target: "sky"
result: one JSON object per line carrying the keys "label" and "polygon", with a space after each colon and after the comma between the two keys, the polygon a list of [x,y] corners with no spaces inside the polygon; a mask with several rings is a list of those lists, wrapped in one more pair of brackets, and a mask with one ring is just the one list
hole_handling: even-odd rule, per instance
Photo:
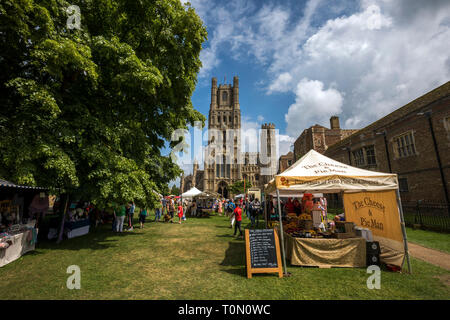
{"label": "sky", "polygon": [[260,128],[262,123],[274,123],[279,133],[279,155],[287,153],[303,130],[315,124],[329,127],[329,117],[339,115],[341,128],[348,129],[362,128],[450,80],[450,0],[351,0],[334,1],[316,0],[287,0],[283,1],[239,0],[220,1],[204,0],[190,0],[191,5],[203,21],[208,31],[208,39],[204,44],[200,57],[203,65],[198,76],[198,83],[192,97],[193,106],[207,117],[209,111],[211,78],[216,77],[219,83],[232,83],[233,76],[239,77],[242,126],[243,130]]}

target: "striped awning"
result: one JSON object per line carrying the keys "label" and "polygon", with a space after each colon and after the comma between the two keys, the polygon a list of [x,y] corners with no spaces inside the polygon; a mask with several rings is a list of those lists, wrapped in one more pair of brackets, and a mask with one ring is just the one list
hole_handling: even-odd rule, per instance
{"label": "striped awning", "polygon": [[47,188],[30,186],[18,185],[15,184],[11,182],[1,179],[0,180],[0,189],[3,188],[10,188],[28,190],[47,190]]}

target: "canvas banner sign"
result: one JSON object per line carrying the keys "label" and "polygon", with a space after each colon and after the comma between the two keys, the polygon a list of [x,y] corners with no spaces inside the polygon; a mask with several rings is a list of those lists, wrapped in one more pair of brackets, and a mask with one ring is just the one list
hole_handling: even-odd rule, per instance
{"label": "canvas banner sign", "polygon": [[344,193],[344,204],[346,221],[354,222],[357,225],[361,227],[371,229],[373,236],[381,237],[397,241],[403,244],[403,238],[398,207],[395,190],[390,191],[370,192]]}

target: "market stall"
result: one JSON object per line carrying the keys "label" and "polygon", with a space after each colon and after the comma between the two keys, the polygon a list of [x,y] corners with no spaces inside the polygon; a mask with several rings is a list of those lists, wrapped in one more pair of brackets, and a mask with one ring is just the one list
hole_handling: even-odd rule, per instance
{"label": "market stall", "polygon": [[[382,262],[401,267],[406,256],[409,271],[411,271],[409,260],[406,235],[396,174],[375,172],[353,167],[339,162],[322,155],[312,149],[300,159],[284,172],[276,176],[266,187],[266,194],[277,198],[277,204],[279,220],[278,226],[283,250],[283,257],[286,273],[286,260],[285,245],[292,263],[292,257],[295,252],[301,250],[301,241],[290,242],[286,233],[290,233],[289,237],[302,239],[307,238],[309,244],[322,242],[319,250],[317,245],[305,252],[308,247],[304,241],[303,251],[300,255],[308,255],[316,257],[316,265],[324,264],[328,261],[331,266],[340,266],[334,264],[333,259],[329,259],[325,261],[317,261],[323,259],[328,255],[336,253],[335,246],[329,239],[334,239],[338,243],[344,243],[343,239],[358,239],[369,240],[369,236],[373,235],[373,240],[378,241],[381,248],[380,257]],[[338,222],[334,225],[330,223],[321,228],[314,228],[312,220],[311,210],[307,210],[295,218],[282,220],[280,197],[288,197],[300,193],[341,193],[344,200],[345,222]],[[355,254],[352,264],[358,265],[356,257],[366,251],[361,248],[360,254]],[[307,262],[299,265],[308,265]]]}
{"label": "market stall", "polygon": [[46,189],[37,187],[22,186],[0,179],[0,267],[1,267],[19,258],[24,254],[35,249],[35,245],[37,240],[39,218],[43,217],[48,209],[48,197],[45,193]]}
{"label": "market stall", "polygon": [[216,200],[217,199],[222,198],[220,194],[213,192],[210,191],[206,192],[202,192],[193,197],[193,200],[195,200],[197,208],[197,211],[202,213],[204,217],[205,216],[210,214],[209,209],[212,209],[214,204]]}
{"label": "market stall", "polygon": [[194,197],[204,193],[195,187],[194,187],[189,190],[181,195],[182,198],[185,199],[192,199]]}

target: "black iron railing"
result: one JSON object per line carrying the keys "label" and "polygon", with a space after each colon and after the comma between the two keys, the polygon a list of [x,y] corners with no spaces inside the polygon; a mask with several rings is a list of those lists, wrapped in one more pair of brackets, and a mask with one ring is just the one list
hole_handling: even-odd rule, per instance
{"label": "black iron railing", "polygon": [[424,229],[446,232],[450,232],[450,222],[449,205],[444,202],[440,202],[423,200],[417,201],[403,201],[402,203],[405,221],[406,226],[419,226]]}

